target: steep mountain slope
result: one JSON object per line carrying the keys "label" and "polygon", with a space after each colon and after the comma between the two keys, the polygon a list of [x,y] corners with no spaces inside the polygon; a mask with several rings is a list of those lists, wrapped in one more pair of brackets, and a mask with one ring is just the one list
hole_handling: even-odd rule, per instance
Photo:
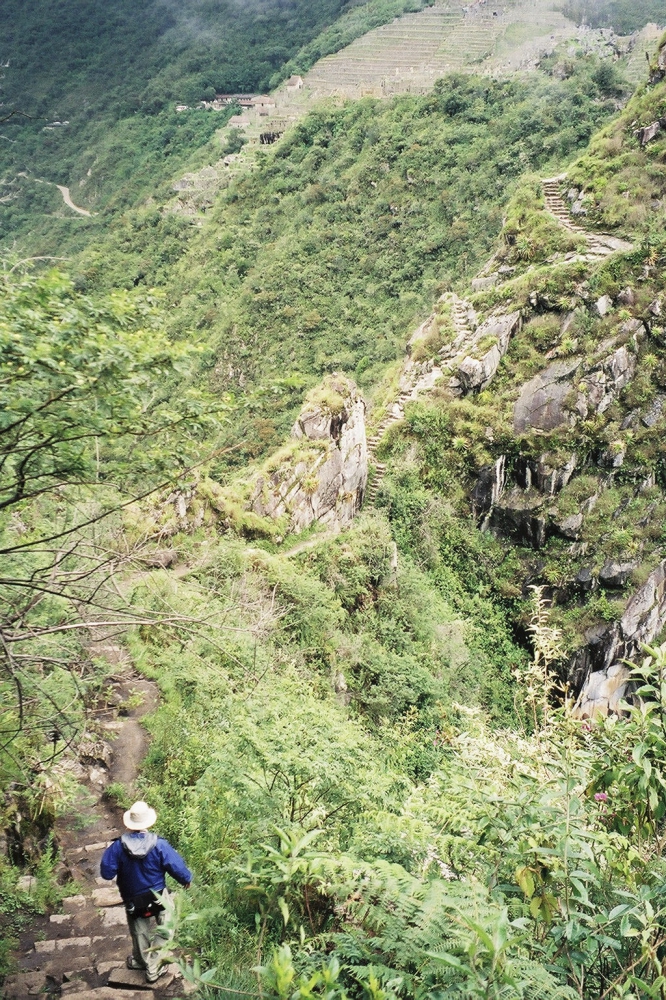
{"label": "steep mountain slope", "polygon": [[[403,92],[422,93],[430,89],[436,79],[449,72],[463,70],[498,75],[535,67],[540,59],[566,40],[572,47],[571,52],[590,52],[627,61],[636,46],[637,38],[619,38],[611,32],[596,31],[585,25],[579,27],[547,0],[507,0],[500,7],[479,3],[467,5],[453,0],[439,0],[424,11],[404,15],[391,23],[372,30],[335,54],[320,60],[305,76],[306,93],[312,98],[335,95],[357,98],[364,95],[385,96]],[[641,29],[650,18],[637,15],[635,23]]]}
{"label": "steep mountain slope", "polygon": [[[511,580],[517,595],[530,583],[544,585],[554,604],[553,619],[562,628],[568,659],[562,669],[577,691],[591,671],[617,671],[619,662],[638,653],[639,643],[655,641],[666,624],[664,592],[664,338],[664,176],[660,166],[666,146],[662,126],[666,92],[663,47],[649,87],[642,89],[617,119],[594,138],[587,153],[559,177],[545,181],[527,177],[509,208],[498,255],[474,283],[468,299],[473,328],[452,347],[446,346],[451,334],[446,301],[425,328],[431,338],[424,351],[444,372],[430,399],[408,410],[404,432],[394,428],[380,455],[384,461],[394,448],[396,484],[415,459],[404,440],[420,442],[418,465],[427,481],[459,496],[460,512],[472,511],[484,529],[494,533],[523,567]],[[633,240],[629,243],[595,234],[595,225]],[[518,317],[508,334],[497,334],[504,316]]]}
{"label": "steep mountain slope", "polygon": [[[620,718],[579,721],[616,706],[630,679],[621,661],[666,624],[664,425],[666,414],[665,251],[666,38],[643,86],[624,108],[624,82],[610,63],[558,52],[525,80],[449,75],[430,94],[320,106],[270,148],[156,191],[154,199],[118,217],[75,261],[76,285],[55,274],[7,269],[0,283],[4,451],[3,612],[0,816],[8,834],[0,852],[0,926],[18,930],[26,909],[44,910],[76,891],[48,833],[58,812],[77,804],[78,781],[94,761],[94,793],[120,805],[130,789],[110,782],[114,723],[106,723],[113,665],[99,653],[120,642],[161,690],[141,789],[159,811],[160,831],[185,853],[196,874],[190,895],[177,894],[164,926],[202,992],[326,1000],[595,1000],[615,994],[651,1000],[663,986],[666,645],[640,668],[641,702]],[[16,1000],[30,1000],[37,990],[114,1000],[96,937],[72,938],[67,914],[55,913],[24,938],[23,974],[6,984]],[[557,672],[587,692],[574,714],[558,708]],[[96,843],[76,849],[84,866],[101,850]],[[141,695],[129,690],[117,708],[127,711]],[[89,992],[66,953],[75,948]],[[119,908],[103,924],[125,927]],[[19,863],[36,874],[19,882]]]}
{"label": "steep mountain slope", "polygon": [[[401,357],[410,326],[426,315],[439,291],[476,270],[491,249],[512,185],[527,165],[546,169],[585,146],[594,128],[613,112],[616,100],[596,80],[597,63],[583,60],[574,64],[569,80],[540,75],[531,82],[489,82],[466,76],[447,80],[431,97],[404,97],[391,102],[367,101],[310,113],[272,150],[258,152],[255,170],[220,179],[217,193],[198,216],[180,210],[191,198],[185,190],[164,214],[152,207],[127,217],[78,259],[77,279],[83,286],[148,284],[165,286],[174,334],[191,339],[193,330],[210,351],[215,386],[246,394],[258,386],[276,386],[276,394],[253,401],[261,436],[270,434],[277,420],[284,431],[293,412],[293,388],[280,395],[279,383],[287,375],[310,381],[333,369],[345,369],[369,389],[383,377],[387,364]],[[260,447],[255,432],[242,427],[246,447]]]}

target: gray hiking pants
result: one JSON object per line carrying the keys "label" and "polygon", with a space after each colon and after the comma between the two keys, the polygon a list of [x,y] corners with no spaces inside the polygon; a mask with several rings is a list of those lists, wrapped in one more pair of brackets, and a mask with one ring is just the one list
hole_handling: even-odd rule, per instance
{"label": "gray hiking pants", "polygon": [[164,910],[155,917],[148,917],[128,918],[128,924],[132,940],[133,950],[133,958],[136,964],[144,965],[148,976],[156,976],[159,968],[159,959],[158,952],[149,950],[155,946],[159,945],[162,939],[157,938],[157,927],[163,923],[166,915]]}

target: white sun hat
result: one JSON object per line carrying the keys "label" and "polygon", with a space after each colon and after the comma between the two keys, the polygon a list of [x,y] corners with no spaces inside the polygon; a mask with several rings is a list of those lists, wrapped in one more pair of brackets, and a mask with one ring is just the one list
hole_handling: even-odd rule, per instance
{"label": "white sun hat", "polygon": [[123,818],[124,825],[131,830],[146,830],[156,823],[157,816],[156,812],[143,801],[137,801],[124,813]]}

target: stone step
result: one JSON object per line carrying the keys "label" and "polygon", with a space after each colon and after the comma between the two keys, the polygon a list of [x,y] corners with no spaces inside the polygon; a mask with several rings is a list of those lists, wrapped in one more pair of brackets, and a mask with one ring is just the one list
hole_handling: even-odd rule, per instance
{"label": "stone step", "polygon": [[86,907],[88,901],[86,897],[82,895],[78,895],[74,896],[68,897],[63,900],[63,908],[65,912],[75,912]]}
{"label": "stone step", "polygon": [[73,993],[77,1000],[146,1000],[146,991],[131,990],[120,988],[102,987],[91,989],[87,989]]}
{"label": "stone step", "polygon": [[7,977],[3,985],[3,997],[7,1000],[20,1000],[24,997],[32,997],[42,993],[47,983],[47,973],[40,971],[23,972]]}
{"label": "stone step", "polygon": [[91,899],[94,905],[98,907],[112,907],[122,904],[122,899],[119,892],[116,887],[110,887],[106,888],[99,888],[93,891],[91,895]]}
{"label": "stone step", "polygon": [[69,937],[57,939],[48,939],[41,941],[35,941],[34,946],[34,952],[41,954],[47,954],[72,948],[90,948],[92,941],[88,935],[83,937]]}
{"label": "stone step", "polygon": [[[177,965],[173,964],[167,967],[165,973],[153,984],[148,984],[145,979],[145,972],[127,969],[126,965],[118,966],[108,972],[108,986],[126,989],[135,989],[149,991],[166,989],[178,978],[183,978]],[[144,1000],[146,995],[144,992]]]}

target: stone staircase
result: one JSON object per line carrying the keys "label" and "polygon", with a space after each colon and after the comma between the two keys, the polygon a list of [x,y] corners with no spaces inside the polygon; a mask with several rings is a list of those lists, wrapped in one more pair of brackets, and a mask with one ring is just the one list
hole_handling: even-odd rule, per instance
{"label": "stone staircase", "polygon": [[590,260],[602,259],[613,253],[620,251],[626,252],[633,249],[632,244],[626,241],[608,234],[591,232],[573,222],[571,215],[560,192],[560,186],[566,178],[566,174],[541,180],[547,210],[559,223],[570,231],[584,236],[588,244],[586,255]]}
{"label": "stone staircase", "polygon": [[143,973],[126,969],[126,956],[132,952],[124,908],[115,884],[106,882],[96,875],[103,851],[120,831],[110,825],[114,820],[107,814],[93,827],[87,829],[86,834],[100,839],[68,851],[65,856],[67,865],[83,892],[63,900],[63,912],[39,919],[21,941],[20,971],[6,980],[3,989],[4,1000],[30,1000],[38,994],[76,996],[77,1000],[146,1000],[152,995],[162,998],[179,996],[185,992],[178,967],[172,965],[153,987],[148,987]]}
{"label": "stone staircase", "polygon": [[[109,681],[103,702],[89,712],[87,738],[79,744],[78,757],[63,762],[61,766],[78,780],[80,791],[76,803],[57,821],[53,832],[60,851],[60,879],[77,885],[78,894],[64,898],[61,911],[33,919],[20,938],[19,949],[13,956],[19,971],[6,979],[1,989],[4,1000],[32,1000],[36,997],[75,997],[79,1000],[164,1000],[189,993],[195,987],[183,982],[178,966],[170,965],[154,986],[147,986],[144,973],[128,970],[125,962],[132,949],[124,907],[114,881],[109,883],[99,877],[99,865],[104,850],[122,831],[122,811],[105,798],[104,789],[111,782],[119,782],[130,790],[148,740],[139,719],[158,702],[155,685],[134,673],[122,648],[101,637],[89,647],[91,654],[102,656],[115,665],[116,673]],[[35,879],[28,874],[19,881],[19,889],[29,895],[35,887]],[[126,711],[124,707],[139,697],[142,703]]]}
{"label": "stone staircase", "polygon": [[374,466],[374,475],[367,489],[365,497],[365,503],[371,505],[375,503],[386,469],[386,464],[376,459],[376,450],[384,434],[390,426],[404,418],[404,406],[411,396],[412,387],[402,389],[371,437],[367,441],[369,463]]}
{"label": "stone staircase", "polygon": [[449,297],[451,301],[452,305],[451,315],[456,333],[456,343],[460,337],[472,338],[474,333],[470,321],[470,315],[471,307],[469,303],[452,293]]}
{"label": "stone staircase", "polygon": [[399,385],[399,392],[394,401],[388,406],[382,419],[367,442],[369,463],[374,467],[375,472],[364,498],[366,505],[375,503],[387,466],[376,458],[376,451],[386,431],[394,424],[404,418],[405,405],[418,397],[420,393],[429,391],[442,374],[442,370],[431,362],[418,363],[408,360],[404,365]]}

